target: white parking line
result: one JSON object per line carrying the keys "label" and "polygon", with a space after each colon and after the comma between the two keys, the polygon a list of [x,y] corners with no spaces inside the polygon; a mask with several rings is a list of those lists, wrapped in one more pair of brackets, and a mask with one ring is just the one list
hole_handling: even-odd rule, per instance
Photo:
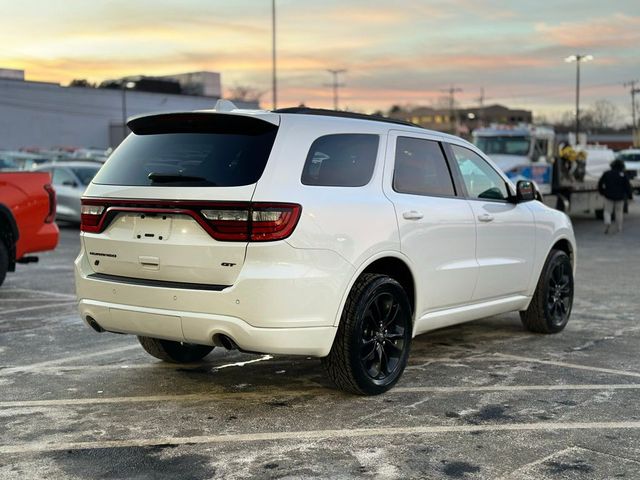
{"label": "white parking line", "polygon": [[0,297],[0,301],[5,302],[40,302],[44,301],[46,302],[50,302],[54,299],[50,298],[14,298]]}
{"label": "white parking line", "polygon": [[408,365],[407,370],[420,369],[434,363],[456,363],[463,364],[467,362],[520,362],[535,363],[588,371],[640,378],[640,372],[636,372],[598,367],[557,361],[540,359],[500,353],[484,353],[458,358],[449,357],[433,358],[413,358],[412,361],[425,362],[420,364]]}
{"label": "white parking line", "polygon": [[[200,393],[176,395],[159,395],[115,397],[102,397],[38,400],[0,401],[0,408],[14,408],[47,407],[133,403],[155,402],[190,402],[232,399],[239,398],[248,400],[252,398],[260,398],[319,395],[341,395],[339,391],[321,387],[310,387],[303,390],[277,390],[233,392]],[[640,384],[584,384],[582,385],[561,385],[487,386],[459,387],[455,386],[447,387],[397,387],[389,391],[386,395],[414,393],[460,393],[493,392],[548,391],[593,391],[622,390],[640,390]]]}
{"label": "white parking line", "polygon": [[[62,358],[48,361],[41,362],[24,366],[15,367],[11,367],[0,370],[0,376],[6,376],[14,373],[34,370],[38,370],[39,368],[46,367],[68,362],[107,355],[140,348],[137,344],[135,345],[131,345],[105,350],[69,357]],[[94,366],[85,366],[88,371]]]}
{"label": "white parking line", "polygon": [[300,440],[323,440],[347,438],[384,437],[406,435],[421,435],[451,433],[486,432],[594,430],[635,429],[640,429],[640,422],[598,422],[570,423],[547,422],[537,423],[482,425],[457,425],[402,427],[383,427],[358,429],[316,430],[285,432],[271,432],[215,435],[211,436],[145,438],[141,439],[91,441],[79,442],[37,442],[15,445],[0,445],[0,454],[38,453],[65,450],[119,448],[165,445],[222,444],[226,443]]}
{"label": "white parking line", "polygon": [[573,447],[569,447],[563,450],[557,451],[522,466],[496,479],[497,480],[508,480],[512,478],[515,479],[515,474],[523,474],[529,470],[554,458],[557,457],[568,454],[568,453],[577,451],[580,449],[574,446]]}
{"label": "white parking line", "polygon": [[64,306],[69,306],[74,305],[78,302],[72,301],[74,302],[67,302],[51,303],[44,305],[42,305],[27,307],[18,308],[10,310],[6,310],[0,311],[0,315],[5,315],[23,312],[48,308],[52,308]]}
{"label": "white parking line", "polygon": [[36,290],[20,288],[11,288],[2,290],[4,293],[11,292],[23,292],[32,293],[36,294],[40,296],[46,295],[54,297],[66,298],[71,299],[76,299],[76,295],[70,294],[66,294],[54,292]]}
{"label": "white parking line", "polygon": [[493,354],[498,359],[503,359],[509,361],[518,361],[529,362],[575,369],[611,374],[626,376],[636,377],[640,378],[640,372],[633,372],[622,370],[604,368],[563,362],[559,361],[546,360],[498,353]]}

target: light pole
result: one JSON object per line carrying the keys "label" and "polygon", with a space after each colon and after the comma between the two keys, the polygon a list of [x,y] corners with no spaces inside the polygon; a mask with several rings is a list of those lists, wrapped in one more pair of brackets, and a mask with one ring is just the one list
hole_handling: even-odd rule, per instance
{"label": "light pole", "polygon": [[332,83],[327,86],[332,86],[333,92],[333,98],[334,110],[338,111],[338,88],[346,85],[339,83],[338,79],[338,75],[342,73],[346,73],[347,69],[328,69],[327,71],[333,75]]}
{"label": "light pole", "polygon": [[126,139],[126,132],[127,128],[126,126],[127,112],[126,95],[126,91],[135,87],[135,82],[131,81],[125,81],[123,80],[121,84],[122,98],[122,140]]}
{"label": "light pole", "polygon": [[631,100],[632,120],[632,143],[633,147],[636,147],[640,141],[638,136],[636,116],[636,106],[635,95],[640,93],[640,88],[635,88],[639,81],[633,80],[622,84],[626,87],[630,87]]}
{"label": "light pole", "polygon": [[272,0],[272,90],[273,110],[277,109],[277,89],[276,66],[276,5],[275,0]]}
{"label": "light pole", "polygon": [[579,143],[580,121],[580,112],[579,108],[580,96],[580,63],[590,61],[594,58],[592,55],[576,54],[565,58],[565,62],[569,63],[576,62],[576,116],[575,141],[577,145]]}

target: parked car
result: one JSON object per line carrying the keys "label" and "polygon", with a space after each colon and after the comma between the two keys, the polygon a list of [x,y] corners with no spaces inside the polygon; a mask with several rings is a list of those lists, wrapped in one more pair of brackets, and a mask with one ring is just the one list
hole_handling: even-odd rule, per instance
{"label": "parked car", "polygon": [[616,159],[623,160],[625,164],[625,168],[627,175],[631,178],[640,178],[640,149],[628,149],[619,151],[616,155]]}
{"label": "parked car", "polygon": [[50,183],[50,176],[44,173],[26,172],[0,172],[0,286],[4,281],[7,272],[15,271],[16,262],[30,263],[38,259],[31,254],[54,249],[57,245],[59,232],[54,222],[55,218],[56,199],[55,192]]}
{"label": "parked car", "polygon": [[17,170],[17,166],[14,161],[8,158],[4,158],[0,155],[0,171],[13,171]]}
{"label": "parked car", "polygon": [[0,159],[10,164],[12,169],[13,168],[20,170],[31,170],[37,168],[38,166],[50,161],[50,159],[40,154],[18,151],[0,151]]}
{"label": "parked car", "polygon": [[53,184],[57,193],[57,208],[56,219],[69,222],[80,223],[81,217],[80,213],[81,205],[81,197],[87,187],[102,165],[95,162],[79,161],[73,161],[71,162],[57,162],[53,164],[46,164],[35,169],[37,171],[47,172],[51,174]]}
{"label": "parked car", "polygon": [[379,117],[301,108],[255,112],[222,108],[218,111],[149,115],[128,121],[132,134],[118,147],[88,187],[82,201],[81,252],[75,263],[80,316],[93,330],[135,334],[146,352],[168,362],[191,362],[203,358],[216,346],[251,352],[321,356],[326,373],[339,388],[359,394],[380,394],[396,384],[406,365],[413,336],[435,329],[510,311],[520,311],[523,325],[533,332],[554,333],[564,329],[571,313],[576,250],[572,225],[567,215],[535,201],[532,182],[524,181],[515,186],[478,148],[460,138]]}

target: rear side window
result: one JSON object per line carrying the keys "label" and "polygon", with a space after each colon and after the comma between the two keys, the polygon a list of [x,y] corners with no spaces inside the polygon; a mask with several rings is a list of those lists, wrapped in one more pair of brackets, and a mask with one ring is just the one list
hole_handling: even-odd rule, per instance
{"label": "rear side window", "polygon": [[313,142],[307,156],[303,170],[301,180],[304,185],[325,186],[360,187],[367,184],[371,180],[377,155],[380,136],[371,134],[334,134],[320,137]]}
{"label": "rear side window", "polygon": [[267,122],[252,118],[228,115],[202,114],[174,114],[156,116],[135,120],[130,123],[133,132],[113,153],[93,181],[98,184],[137,186],[197,186],[230,187],[247,185],[256,183],[263,173],[277,133],[277,127]]}
{"label": "rear side window", "polygon": [[434,141],[407,137],[398,137],[396,144],[395,166],[394,171],[393,187],[396,192],[420,195],[445,196],[456,196],[452,180],[444,154],[438,142]]}

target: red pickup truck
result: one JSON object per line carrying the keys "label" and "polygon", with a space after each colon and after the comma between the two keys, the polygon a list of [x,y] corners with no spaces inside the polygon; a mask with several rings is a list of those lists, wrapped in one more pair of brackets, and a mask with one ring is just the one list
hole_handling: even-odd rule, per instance
{"label": "red pickup truck", "polygon": [[55,192],[51,184],[51,179],[49,173],[39,172],[0,172],[0,286],[4,281],[7,271],[14,271],[16,263],[20,262],[25,263],[38,259],[27,254],[54,249],[58,242],[59,232],[55,223],[56,201]]}

